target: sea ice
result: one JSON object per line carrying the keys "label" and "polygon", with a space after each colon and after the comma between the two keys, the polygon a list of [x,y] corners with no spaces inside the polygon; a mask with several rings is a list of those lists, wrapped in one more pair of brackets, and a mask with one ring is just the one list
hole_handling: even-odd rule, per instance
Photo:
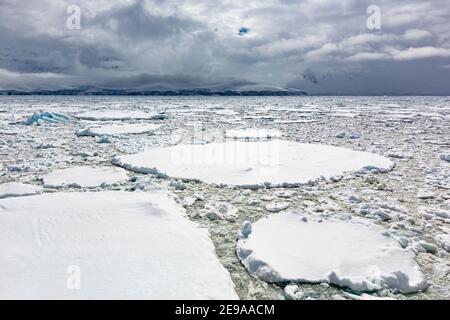
{"label": "sea ice", "polygon": [[110,135],[114,136],[117,135],[132,134],[136,134],[152,132],[160,128],[162,126],[158,124],[137,124],[130,123],[126,124],[117,125],[119,124],[102,125],[95,127],[91,127],[77,131],[77,136],[106,136]]}
{"label": "sea ice", "polygon": [[8,183],[4,183],[0,184],[0,199],[11,197],[25,196],[37,194],[41,192],[42,188],[39,186],[32,185],[15,182],[6,182]]}
{"label": "sea ice", "polygon": [[207,183],[223,184],[257,188],[268,183],[274,186],[281,186],[297,185],[320,179],[329,178],[348,172],[355,171],[385,172],[393,168],[393,162],[387,158],[372,153],[357,151],[339,147],[315,144],[305,144],[275,139],[270,141],[251,142],[231,141],[219,143],[184,145],[156,148],[132,155],[122,155],[113,159],[113,163],[135,172],[142,173],[149,173],[187,180],[200,180]]}
{"label": "sea ice", "polygon": [[237,253],[247,270],[262,280],[270,282],[283,282],[294,281],[316,283],[324,282],[344,287],[357,291],[368,291],[385,289],[396,289],[403,293],[410,293],[425,289],[427,285],[426,277],[422,274],[415,260],[415,254],[408,249],[402,249],[397,242],[390,238],[382,235],[383,228],[377,225],[364,223],[360,221],[345,221],[332,219],[315,221],[310,219],[306,222],[302,220],[300,215],[295,213],[273,214],[254,223],[247,238],[241,238],[237,244]]}
{"label": "sea ice", "polygon": [[127,175],[125,170],[115,167],[96,167],[79,166],[63,169],[58,169],[46,174],[43,177],[45,187],[58,188],[66,186],[71,186],[91,188],[103,185],[109,185],[122,182],[128,179]]}
{"label": "sea ice", "polygon": [[0,271],[1,275],[0,299],[237,299],[230,276],[214,254],[214,248],[207,231],[185,217],[184,210],[163,192],[63,192],[20,198],[0,199]]}

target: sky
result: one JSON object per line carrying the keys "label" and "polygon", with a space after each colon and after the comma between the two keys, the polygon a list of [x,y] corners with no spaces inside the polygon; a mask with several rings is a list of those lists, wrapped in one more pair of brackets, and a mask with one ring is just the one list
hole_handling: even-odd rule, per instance
{"label": "sky", "polygon": [[113,88],[164,89],[181,89],[200,88],[227,89],[248,85],[261,85],[303,90],[311,94],[450,94],[450,0],[338,0],[97,0],[0,0],[0,89],[55,89],[85,86]]}

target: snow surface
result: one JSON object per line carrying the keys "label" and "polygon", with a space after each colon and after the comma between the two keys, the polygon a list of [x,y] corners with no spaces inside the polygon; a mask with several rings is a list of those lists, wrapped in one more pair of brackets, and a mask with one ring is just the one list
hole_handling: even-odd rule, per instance
{"label": "snow surface", "polygon": [[164,115],[154,112],[151,113],[142,111],[122,110],[124,111],[116,110],[94,110],[78,114],[75,116],[79,119],[86,120],[97,120],[101,121],[116,120],[132,120],[130,119],[139,120],[147,120],[162,119]]}
{"label": "snow surface", "polygon": [[411,250],[401,248],[397,242],[390,238],[382,235],[383,228],[373,224],[364,224],[360,222],[336,220],[312,221],[305,222],[299,214],[293,213],[273,214],[254,223],[250,233],[247,238],[241,238],[237,244],[237,253],[247,270],[259,278],[269,282],[276,282],[295,281],[316,283],[324,282],[349,288],[356,291],[366,291],[379,290],[385,288],[397,289],[403,293],[410,293],[425,289],[427,285],[426,277],[422,273],[414,259],[415,255]]}
{"label": "snow surface", "polygon": [[[233,284],[228,273],[218,261],[207,230],[200,228],[184,216],[184,210],[163,192],[76,192],[66,193],[62,192],[21,198],[0,199],[0,271],[1,276],[0,299],[237,299]],[[71,277],[74,266],[80,276],[80,290],[74,289]]]}
{"label": "snow surface", "polygon": [[7,182],[9,183],[4,183],[0,184],[0,199],[11,197],[25,196],[37,194],[41,192],[42,188],[38,186],[26,184],[15,182]]}
{"label": "snow surface", "polygon": [[103,185],[109,185],[126,181],[128,178],[125,170],[115,167],[96,167],[79,166],[63,169],[57,169],[43,176],[45,186],[56,188],[67,186],[72,186],[92,188]]}
{"label": "snow surface", "polygon": [[158,129],[162,126],[158,124],[135,124],[129,123],[127,124],[123,124],[119,125],[117,124],[103,125],[94,127],[90,127],[85,129],[79,130],[77,133],[78,136],[90,136],[94,137],[95,136],[112,135],[137,134],[151,132]]}
{"label": "snow surface", "polygon": [[383,172],[389,170],[393,167],[393,162],[387,158],[372,153],[357,151],[339,147],[315,144],[305,144],[280,140],[250,142],[232,141],[199,145],[180,145],[151,149],[138,154],[118,156],[113,160],[114,164],[139,173],[149,173],[189,180],[199,180],[210,183],[256,187],[266,182],[276,185],[292,185],[301,184],[324,177],[331,178],[342,173],[359,170],[379,171]]}

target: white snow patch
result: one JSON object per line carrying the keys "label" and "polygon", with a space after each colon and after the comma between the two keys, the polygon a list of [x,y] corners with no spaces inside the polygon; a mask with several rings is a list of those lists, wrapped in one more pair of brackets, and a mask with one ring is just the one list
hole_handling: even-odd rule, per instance
{"label": "white snow patch", "polygon": [[[0,299],[237,299],[230,276],[217,259],[207,230],[188,220],[184,214],[184,210],[163,192],[92,192],[84,193],[72,192],[37,195],[20,199],[14,198],[0,200],[0,273],[2,277],[0,289]],[[69,290],[67,286],[75,271],[80,271],[80,290]]]}
{"label": "white snow patch", "polygon": [[247,270],[259,278],[269,282],[280,282],[295,281],[315,283],[324,282],[352,289],[356,291],[369,291],[387,288],[396,289],[403,293],[415,292],[427,288],[427,282],[414,259],[415,255],[412,251],[400,247],[396,241],[382,235],[383,228],[373,224],[365,224],[361,222],[336,220],[312,221],[304,222],[299,214],[291,213],[274,214],[253,224],[251,233],[247,237],[239,240],[237,246],[237,253]]}
{"label": "white snow patch", "polygon": [[393,168],[393,162],[387,158],[372,153],[357,151],[339,147],[315,144],[305,144],[280,140],[253,142],[230,141],[219,143],[183,145],[156,148],[133,155],[125,155],[114,158],[113,163],[130,170],[141,173],[149,173],[187,180],[200,180],[207,183],[223,184],[250,187],[258,187],[267,182],[274,186],[280,186],[297,185],[320,179],[329,178],[353,171],[368,172],[385,172]]}
{"label": "white snow patch", "polygon": [[42,188],[39,186],[32,185],[20,183],[18,182],[6,182],[8,183],[4,183],[0,184],[0,199],[11,197],[25,196],[37,194],[41,192]]}
{"label": "white snow patch", "polygon": [[109,185],[122,182],[128,179],[126,171],[120,168],[114,167],[96,167],[79,166],[71,168],[59,169],[55,170],[43,176],[44,183],[45,187],[58,188],[66,186],[84,187],[91,188],[104,185]]}

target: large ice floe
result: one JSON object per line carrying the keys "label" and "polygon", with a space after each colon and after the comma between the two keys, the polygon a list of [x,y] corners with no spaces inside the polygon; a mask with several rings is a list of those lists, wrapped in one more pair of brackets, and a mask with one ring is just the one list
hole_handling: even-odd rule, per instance
{"label": "large ice floe", "polygon": [[64,169],[58,169],[44,175],[43,176],[44,184],[46,187],[57,188],[68,186],[83,188],[81,187],[91,188],[104,185],[110,185],[126,181],[128,177],[125,170],[115,167],[109,167],[105,166],[101,167],[78,166]]}
{"label": "large ice floe", "polygon": [[323,282],[349,288],[356,291],[371,291],[383,289],[395,289],[403,293],[410,293],[425,289],[428,283],[415,260],[415,254],[408,249],[402,249],[398,243],[389,237],[382,234],[384,229],[379,226],[360,221],[346,221],[334,219],[322,220],[304,219],[300,214],[291,212],[283,214],[273,214],[256,222],[249,227],[248,223],[243,225],[244,232],[240,232],[240,239],[237,244],[237,253],[242,262],[249,272],[261,279],[270,282],[282,282],[293,281],[315,283]]}
{"label": "large ice floe", "polygon": [[121,110],[94,110],[78,114],[75,116],[79,119],[86,120],[110,121],[117,120],[161,120],[166,118],[167,116],[163,114],[155,112],[135,111],[127,110],[119,111]]}
{"label": "large ice floe", "polygon": [[0,199],[11,197],[25,196],[37,194],[41,192],[42,191],[42,187],[34,185],[20,183],[18,182],[6,182],[8,183],[4,183],[0,184]]}
{"label": "large ice floe", "polygon": [[160,128],[162,126],[159,124],[137,124],[130,123],[126,124],[113,124],[94,126],[84,129],[78,131],[77,134],[79,136],[89,136],[96,137],[94,136],[113,135],[111,136],[130,134],[136,134],[147,133],[152,132]]}
{"label": "large ice floe", "polygon": [[214,254],[214,249],[207,230],[199,227],[185,217],[183,209],[164,192],[112,192],[58,193],[0,200],[0,271],[1,276],[0,299],[237,299],[231,278]]}
{"label": "large ice floe", "polygon": [[265,184],[290,186],[302,184],[324,178],[332,178],[346,172],[357,171],[382,172],[389,170],[394,166],[390,159],[371,153],[351,150],[344,148],[324,145],[299,143],[279,140],[253,142],[231,141],[219,143],[184,145],[178,145],[151,149],[138,154],[117,156],[112,163],[139,173],[150,173],[188,180],[199,180],[207,183],[211,183],[251,187],[257,187]]}

